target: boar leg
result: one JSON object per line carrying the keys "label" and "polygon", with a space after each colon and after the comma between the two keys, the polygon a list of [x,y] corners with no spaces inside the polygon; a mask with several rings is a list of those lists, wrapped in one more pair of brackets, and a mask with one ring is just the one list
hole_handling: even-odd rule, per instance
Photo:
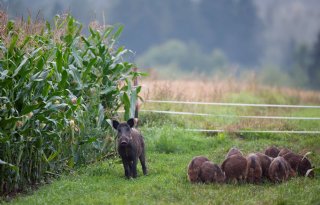
{"label": "boar leg", "polygon": [[146,175],[147,175],[147,171],[145,159],[145,155],[146,154],[142,153],[139,158],[140,159],[141,167],[142,165],[143,174]]}
{"label": "boar leg", "polygon": [[123,164],[126,178],[128,178],[128,180],[131,176],[130,170],[130,166],[128,161],[124,159],[122,159]]}
{"label": "boar leg", "polygon": [[132,177],[135,178],[137,177],[137,159],[135,159],[132,161],[131,168]]}

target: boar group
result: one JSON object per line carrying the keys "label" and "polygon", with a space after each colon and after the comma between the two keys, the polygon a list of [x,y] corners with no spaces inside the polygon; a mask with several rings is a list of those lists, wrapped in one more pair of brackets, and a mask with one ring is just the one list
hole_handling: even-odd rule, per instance
{"label": "boar group", "polygon": [[204,183],[244,183],[244,182],[256,184],[268,180],[274,183],[280,183],[286,181],[292,177],[299,176],[306,176],[313,177],[314,175],[313,169],[310,161],[304,156],[293,152],[287,148],[278,149],[276,146],[267,147],[264,152],[250,153],[245,157],[240,150],[234,147],[230,149],[220,167],[220,166],[210,161],[207,157],[201,156],[194,157],[189,164],[187,173],[188,175],[188,180],[193,183],[201,182]]}

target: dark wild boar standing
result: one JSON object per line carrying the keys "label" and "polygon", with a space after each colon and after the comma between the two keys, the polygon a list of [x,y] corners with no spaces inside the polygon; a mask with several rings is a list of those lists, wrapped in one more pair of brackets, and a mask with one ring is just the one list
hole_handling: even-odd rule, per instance
{"label": "dark wild boar standing", "polygon": [[252,183],[259,183],[261,182],[262,174],[262,170],[259,158],[257,155],[252,153],[253,154],[249,154],[246,159],[247,159],[247,182]]}
{"label": "dark wild boar standing", "polygon": [[202,182],[207,183],[223,183],[225,180],[225,175],[222,171],[220,167],[216,164],[213,163],[209,161],[205,161],[201,166],[200,168],[200,172],[199,176]]}
{"label": "dark wild boar standing", "polygon": [[[294,152],[289,152],[282,156],[288,162],[295,173],[296,173],[301,176],[305,176],[308,171],[308,170],[312,169],[312,166],[310,161],[305,157],[301,155],[293,153]],[[308,175],[309,177],[313,177],[314,176],[314,172],[312,170]]]}
{"label": "dark wild boar standing", "polygon": [[280,151],[277,147],[273,146],[268,147],[265,151],[265,155],[266,155],[273,158],[277,157]]}
{"label": "dark wild boar standing", "polygon": [[269,170],[269,177],[272,182],[277,183],[283,182],[287,180],[288,180],[289,176],[291,176],[294,174],[290,166],[290,165],[283,157],[279,156],[275,158],[274,158],[270,165]]}
{"label": "dark wild boar standing", "polygon": [[114,120],[112,122],[113,128],[117,130],[117,144],[118,152],[122,160],[123,166],[124,166],[125,176],[128,178],[132,177],[135,178],[137,177],[137,163],[139,158],[142,166],[143,175],[147,175],[147,170],[145,156],[145,146],[143,136],[139,132],[139,131],[134,128],[134,119],[131,118],[126,122],[119,123],[118,121]]}
{"label": "dark wild boar standing", "polygon": [[247,174],[247,161],[245,157],[238,155],[233,155],[224,160],[224,161],[221,166],[221,168],[225,173],[227,183],[228,182],[234,183],[241,182],[245,181]]}
{"label": "dark wild boar standing", "polygon": [[238,155],[243,156],[242,152],[238,149],[234,147],[230,149],[226,156],[226,158],[227,158],[233,155]]}
{"label": "dark wild boar standing", "polygon": [[256,153],[256,154],[259,158],[262,171],[262,177],[266,179],[269,178],[269,174],[268,173],[269,167],[273,159],[273,158],[266,155],[262,153]]}
{"label": "dark wild boar standing", "polygon": [[283,156],[288,153],[292,153],[292,151],[287,148],[282,148],[279,153],[278,156]]}
{"label": "dark wild boar standing", "polygon": [[187,175],[188,173],[188,180],[193,183],[200,182],[201,182],[201,180],[199,176],[200,172],[200,168],[203,163],[210,160],[206,157],[202,156],[195,156],[191,161],[188,166]]}

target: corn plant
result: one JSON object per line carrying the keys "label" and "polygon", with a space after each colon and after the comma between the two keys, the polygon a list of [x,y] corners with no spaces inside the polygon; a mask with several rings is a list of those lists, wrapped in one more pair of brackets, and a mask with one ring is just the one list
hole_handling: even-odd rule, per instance
{"label": "corn plant", "polygon": [[132,71],[133,64],[124,61],[122,57],[130,52],[123,47],[116,47],[117,40],[123,28],[110,26],[99,28],[90,27],[88,36],[82,34],[82,25],[69,15],[63,18],[57,17],[54,21],[54,25],[42,24],[34,34],[28,28],[32,27],[32,21],[25,22],[24,27],[17,27],[18,23],[13,21],[6,22],[4,35],[2,34],[0,41],[0,194],[4,194],[25,189],[28,185],[42,183],[48,176],[57,175],[62,171],[71,169],[75,166],[97,161],[113,154],[111,131],[106,119],[113,117],[122,105],[125,110],[125,118],[130,117],[138,94],[142,87],[131,87],[131,79],[142,74]]}

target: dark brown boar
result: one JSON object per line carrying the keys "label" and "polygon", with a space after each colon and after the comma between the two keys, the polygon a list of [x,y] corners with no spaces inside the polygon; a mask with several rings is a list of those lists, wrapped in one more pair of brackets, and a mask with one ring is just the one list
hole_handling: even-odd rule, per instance
{"label": "dark brown boar", "polygon": [[132,118],[125,122],[120,123],[114,119],[112,122],[113,128],[117,130],[117,144],[118,152],[122,160],[126,178],[131,178],[129,177],[137,178],[137,163],[139,158],[140,160],[144,176],[147,174],[147,170],[145,156],[145,146],[143,137],[138,130],[134,129],[134,119]]}
{"label": "dark brown boar", "polygon": [[270,165],[269,170],[269,177],[272,182],[277,183],[283,182],[287,180],[289,177],[291,169],[290,165],[283,157],[279,156],[275,158],[274,158]]}
{"label": "dark brown boar", "polygon": [[188,176],[188,180],[193,183],[200,182],[201,182],[201,180],[199,176],[200,172],[200,168],[203,163],[210,160],[206,157],[202,156],[195,156],[191,161],[188,166],[187,174]]}
{"label": "dark brown boar", "polygon": [[288,153],[292,153],[292,151],[290,149],[286,148],[282,148],[279,153],[278,156],[283,156]]}
{"label": "dark brown boar", "polygon": [[253,154],[249,154],[246,159],[247,159],[247,182],[252,183],[259,183],[261,182],[262,174],[262,170],[259,158],[256,154],[252,153]]}
{"label": "dark brown boar", "polygon": [[277,157],[280,151],[277,147],[273,146],[268,147],[265,151],[265,155],[266,155],[273,158]]}
{"label": "dark brown boar", "polygon": [[202,182],[207,183],[223,183],[225,180],[225,176],[221,169],[218,165],[213,163],[209,161],[205,161],[201,166],[200,168],[200,172],[199,176]]}
{"label": "dark brown boar", "polygon": [[243,156],[242,152],[238,149],[234,147],[230,149],[226,156],[226,158],[227,158],[233,155],[238,155]]}
{"label": "dark brown boar", "polygon": [[[312,167],[311,162],[305,157],[301,155],[293,153],[294,152],[289,152],[284,155],[283,156],[284,159],[289,163],[291,167],[294,172],[301,176],[305,176],[308,170],[313,168]],[[313,177],[315,172],[311,171],[308,176],[311,177]]]}
{"label": "dark brown boar", "polygon": [[262,153],[256,153],[256,154],[259,158],[262,171],[262,177],[266,179],[269,177],[268,171],[269,169],[269,167],[273,159],[273,158],[266,155]]}
{"label": "dark brown boar", "polygon": [[247,161],[245,157],[238,155],[233,155],[224,160],[224,161],[221,166],[221,168],[225,173],[227,183],[228,182],[234,183],[241,182],[245,181],[247,174]]}

